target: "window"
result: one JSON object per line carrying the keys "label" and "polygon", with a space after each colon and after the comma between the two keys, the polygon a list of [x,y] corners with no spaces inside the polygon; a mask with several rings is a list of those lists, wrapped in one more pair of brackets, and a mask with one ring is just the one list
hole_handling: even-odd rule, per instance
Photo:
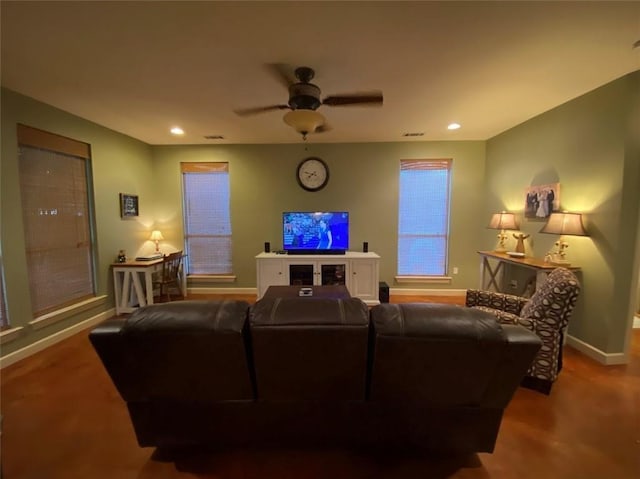
{"label": "window", "polygon": [[191,275],[223,275],[232,273],[231,255],[232,243],[230,215],[230,192],[228,168],[228,163],[181,163],[181,168],[183,179],[183,193],[187,271]]}
{"label": "window", "polygon": [[33,312],[36,317],[95,296],[93,264],[93,251],[88,183],[89,167],[89,145],[19,124],[18,128],[19,156],[19,172],[28,278]]}
{"label": "window", "polygon": [[449,205],[451,160],[401,160],[399,194],[398,261],[398,276],[444,276],[446,272],[448,248]]}

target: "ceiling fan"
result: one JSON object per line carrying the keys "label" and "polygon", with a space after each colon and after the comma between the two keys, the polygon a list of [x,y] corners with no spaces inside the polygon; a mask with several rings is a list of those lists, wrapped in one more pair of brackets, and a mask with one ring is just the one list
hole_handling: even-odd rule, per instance
{"label": "ceiling fan", "polygon": [[247,116],[277,110],[290,110],[282,119],[300,133],[305,140],[308,133],[319,133],[330,129],[323,115],[316,111],[321,106],[344,106],[383,105],[383,96],[381,91],[360,92],[351,94],[331,95],[321,99],[321,91],[319,87],[311,82],[315,74],[312,68],[303,66],[294,69],[295,80],[291,75],[291,66],[280,64],[270,65],[271,72],[287,87],[289,94],[288,104],[282,104],[234,110],[240,116]]}

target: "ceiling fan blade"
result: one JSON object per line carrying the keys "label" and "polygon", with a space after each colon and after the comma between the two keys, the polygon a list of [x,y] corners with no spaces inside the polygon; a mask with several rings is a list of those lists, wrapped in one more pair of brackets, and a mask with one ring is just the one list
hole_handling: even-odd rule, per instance
{"label": "ceiling fan blade", "polygon": [[382,105],[383,101],[383,95],[381,91],[373,91],[371,92],[366,92],[343,95],[333,95],[325,98],[322,103],[323,105],[334,106],[363,105]]}
{"label": "ceiling fan blade", "polygon": [[240,116],[248,116],[261,113],[277,110],[290,109],[289,105],[282,104],[280,105],[274,105],[262,107],[247,108],[243,109],[237,109],[233,111]]}
{"label": "ceiling fan blade", "polygon": [[295,78],[294,69],[290,65],[282,63],[275,63],[273,64],[267,64],[268,71],[274,78],[286,88],[288,89],[290,85],[291,85],[297,82]]}
{"label": "ceiling fan blade", "polygon": [[328,123],[324,123],[316,128],[314,132],[315,133],[322,133],[333,130],[332,129],[332,128]]}

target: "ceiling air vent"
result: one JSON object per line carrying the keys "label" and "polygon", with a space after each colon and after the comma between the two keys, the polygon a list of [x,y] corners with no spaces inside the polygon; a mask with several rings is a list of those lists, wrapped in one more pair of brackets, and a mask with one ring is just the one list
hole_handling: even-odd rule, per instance
{"label": "ceiling air vent", "polygon": [[406,137],[419,137],[424,136],[424,133],[422,132],[407,132],[409,133],[405,133],[401,136]]}
{"label": "ceiling air vent", "polygon": [[205,135],[204,138],[208,140],[221,140],[225,138],[221,135]]}

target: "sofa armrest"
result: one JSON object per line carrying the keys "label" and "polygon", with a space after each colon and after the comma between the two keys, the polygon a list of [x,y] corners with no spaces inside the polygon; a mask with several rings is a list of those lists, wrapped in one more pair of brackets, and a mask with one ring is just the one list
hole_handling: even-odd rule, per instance
{"label": "sofa armrest", "polygon": [[220,400],[251,400],[255,397],[252,377],[253,371],[248,345],[247,319],[249,304],[244,301],[224,300],[212,301],[184,301],[149,305],[138,309],[125,320],[119,319],[106,321],[90,332],[89,338],[121,396],[127,402],[157,399],[195,401]]}
{"label": "sofa armrest", "polygon": [[114,318],[106,320],[100,323],[91,331],[89,336],[92,343],[94,344],[98,343],[99,344],[103,337],[108,337],[109,335],[118,334],[120,333],[123,327],[126,322],[126,318]]}
{"label": "sofa armrest", "polygon": [[132,377],[125,374],[120,374],[121,371],[127,371],[134,365],[127,354],[123,332],[127,319],[125,318],[113,318],[105,321],[99,324],[89,333],[88,337],[96,352],[103,364],[107,373],[111,378],[116,388],[122,397],[127,400],[129,396],[129,391],[133,390],[136,386]]}
{"label": "sofa armrest", "polygon": [[501,326],[493,315],[476,309],[443,304],[425,303],[410,303],[394,304],[384,303],[371,309],[373,333],[373,354],[371,359],[369,399],[374,402],[385,401],[420,403],[424,405],[478,407],[486,406],[498,409],[504,407],[524,376],[541,341],[535,335],[518,326],[519,337],[526,338],[536,345],[532,354],[519,352],[519,344],[511,344],[504,330],[512,326]]}
{"label": "sofa armrest", "polygon": [[518,296],[482,290],[468,289],[466,295],[465,305],[468,307],[480,306],[494,309],[509,313],[514,314],[519,316],[524,306],[528,303],[529,299]]}
{"label": "sofa armrest", "polygon": [[507,345],[507,349],[492,378],[483,401],[486,406],[492,406],[501,408],[505,407],[510,401],[522,379],[527,372],[542,345],[541,339],[523,326],[506,324],[501,326]]}
{"label": "sofa armrest", "polygon": [[472,306],[472,308],[486,312],[492,314],[502,324],[519,324],[521,318],[518,315],[500,310],[483,306]]}

